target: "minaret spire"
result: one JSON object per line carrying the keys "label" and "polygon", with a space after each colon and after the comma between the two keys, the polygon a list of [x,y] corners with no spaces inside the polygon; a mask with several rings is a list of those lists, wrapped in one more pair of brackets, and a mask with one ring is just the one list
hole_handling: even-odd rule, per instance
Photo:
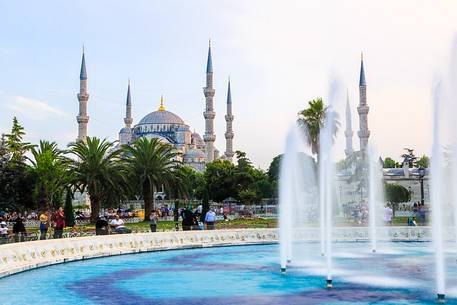
{"label": "minaret spire", "polygon": [[346,147],[345,151],[346,157],[349,157],[353,152],[353,146],[352,139],[353,135],[352,124],[352,117],[349,99],[349,95],[347,92],[346,116],[346,130],[344,134],[345,134],[346,140]]}
{"label": "minaret spire", "polygon": [[231,163],[234,155],[233,148],[233,141],[234,135],[232,127],[232,122],[233,124],[234,117],[232,113],[232,104],[231,91],[231,87],[230,76],[228,81],[227,100],[227,114],[225,115],[226,125],[226,131],[225,135],[226,141],[226,147],[225,156]]}
{"label": "minaret spire", "polygon": [[360,141],[360,151],[366,151],[370,134],[368,127],[368,116],[369,108],[367,104],[366,85],[365,73],[364,69],[363,54],[361,56],[361,63],[359,83],[359,105],[357,109],[359,116],[359,129],[358,134]]}
{"label": "minaret spire", "polygon": [[128,86],[126,102],[126,116],[124,119],[125,127],[130,129],[133,122],[133,120],[131,111],[132,109],[131,97],[130,84],[130,78],[128,81]]}
{"label": "minaret spire", "polygon": [[80,91],[77,96],[79,103],[79,112],[76,118],[78,123],[78,140],[86,141],[87,135],[87,128],[89,117],[87,114],[87,105],[89,97],[87,90],[87,72],[86,67],[84,47],[83,48],[80,75]]}
{"label": "minaret spire", "polygon": [[209,42],[207,63],[206,72],[206,87],[204,87],[204,94],[206,101],[206,105],[205,110],[203,114],[205,119],[205,133],[203,137],[205,144],[206,159],[209,163],[214,160],[214,142],[216,138],[214,131],[214,120],[215,116],[214,107],[214,97],[215,91],[213,87],[213,71],[211,49],[211,39]]}

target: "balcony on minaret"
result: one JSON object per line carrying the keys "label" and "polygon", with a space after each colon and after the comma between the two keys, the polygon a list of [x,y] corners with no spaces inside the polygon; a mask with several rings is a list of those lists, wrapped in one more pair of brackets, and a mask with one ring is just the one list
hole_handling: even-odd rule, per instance
{"label": "balcony on minaret", "polygon": [[217,137],[213,134],[206,134],[206,132],[203,136],[203,140],[206,142],[214,142],[216,138]]}
{"label": "balcony on minaret", "polygon": [[361,129],[363,130],[359,130],[358,133],[359,138],[368,138],[370,135],[370,131],[367,129]]}
{"label": "balcony on minaret", "polygon": [[81,101],[88,101],[89,97],[89,94],[85,93],[78,93],[77,96],[78,100]]}
{"label": "balcony on minaret", "polygon": [[358,106],[357,109],[357,110],[359,114],[360,115],[364,115],[368,114],[369,110],[369,106],[363,105],[362,106]]}
{"label": "balcony on minaret", "polygon": [[226,132],[225,134],[225,138],[228,139],[233,139],[234,137],[234,133],[232,132]]}
{"label": "balcony on minaret", "polygon": [[77,118],[77,122],[80,123],[88,123],[89,119],[89,116],[85,115],[87,116],[81,115],[79,115],[75,118]]}
{"label": "balcony on minaret", "polygon": [[215,89],[211,87],[204,87],[204,93],[205,97],[213,97],[215,94]]}
{"label": "balcony on minaret", "polygon": [[214,119],[215,117],[215,112],[213,111],[205,111],[203,114],[205,119]]}

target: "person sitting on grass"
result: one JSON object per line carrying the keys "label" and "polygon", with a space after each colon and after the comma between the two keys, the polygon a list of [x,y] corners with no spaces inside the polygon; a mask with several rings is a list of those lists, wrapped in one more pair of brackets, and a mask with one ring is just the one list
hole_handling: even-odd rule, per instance
{"label": "person sitting on grass", "polygon": [[127,233],[131,233],[131,230],[125,227],[125,223],[124,222],[120,217],[119,215],[116,215],[115,219],[111,220],[110,225],[114,230],[114,232],[120,234]]}

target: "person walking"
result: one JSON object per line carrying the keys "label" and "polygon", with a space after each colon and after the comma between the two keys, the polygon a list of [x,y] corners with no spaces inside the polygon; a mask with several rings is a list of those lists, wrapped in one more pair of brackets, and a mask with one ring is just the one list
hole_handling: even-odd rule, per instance
{"label": "person walking", "polygon": [[62,207],[59,207],[57,211],[53,214],[52,219],[52,225],[54,229],[53,239],[54,238],[55,239],[62,238],[63,232],[64,229],[66,225],[65,220],[64,212]]}
{"label": "person walking", "polygon": [[208,230],[214,230],[215,228],[216,217],[216,213],[215,213],[213,208],[212,208],[206,213],[205,217],[205,221],[207,229]]}
{"label": "person walking", "polygon": [[158,218],[159,220],[158,214],[156,210],[152,210],[150,213],[149,217],[149,221],[150,227],[151,232],[156,232],[157,230]]}

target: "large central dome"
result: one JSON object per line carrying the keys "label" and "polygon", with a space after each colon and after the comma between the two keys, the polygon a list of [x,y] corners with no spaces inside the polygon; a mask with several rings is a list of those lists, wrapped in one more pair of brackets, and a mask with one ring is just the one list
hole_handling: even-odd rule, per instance
{"label": "large central dome", "polygon": [[148,114],[140,120],[139,125],[146,124],[185,124],[183,120],[177,115],[169,111],[165,110],[157,110],[159,111],[155,111]]}

